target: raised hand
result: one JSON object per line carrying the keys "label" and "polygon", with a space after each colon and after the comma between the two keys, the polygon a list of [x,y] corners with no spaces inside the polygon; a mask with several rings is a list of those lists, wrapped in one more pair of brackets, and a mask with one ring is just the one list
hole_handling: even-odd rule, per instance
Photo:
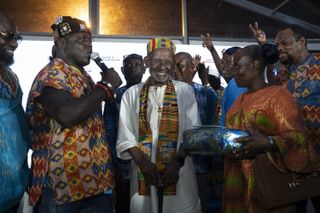
{"label": "raised hand", "polygon": [[213,49],[213,45],[211,37],[209,33],[205,34],[207,35],[200,35],[200,36],[202,40],[202,46],[205,47],[210,51],[214,50]]}
{"label": "raised hand", "polygon": [[192,59],[192,65],[193,69],[191,69],[195,72],[197,72],[197,68],[198,66],[201,62],[201,56],[199,55],[195,55]]}
{"label": "raised hand", "polygon": [[207,85],[209,82],[209,75],[208,77],[209,73],[209,66],[206,68],[204,63],[199,63],[197,67],[198,73],[198,75],[201,80],[203,85]]}
{"label": "raised hand", "polygon": [[249,24],[249,27],[252,33],[255,37],[257,41],[259,44],[263,44],[267,42],[267,40],[265,32],[260,28],[259,27],[258,23],[256,22],[255,21],[254,25]]}

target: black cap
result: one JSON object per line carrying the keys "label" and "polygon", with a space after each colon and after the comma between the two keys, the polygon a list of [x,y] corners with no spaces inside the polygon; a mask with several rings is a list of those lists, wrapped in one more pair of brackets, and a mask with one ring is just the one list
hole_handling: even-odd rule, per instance
{"label": "black cap", "polygon": [[90,33],[90,29],[89,29],[84,21],[74,18],[73,18],[70,16],[59,16],[55,19],[55,23],[51,25],[52,30],[57,32],[60,38],[64,37],[73,33],[82,32],[86,32]]}

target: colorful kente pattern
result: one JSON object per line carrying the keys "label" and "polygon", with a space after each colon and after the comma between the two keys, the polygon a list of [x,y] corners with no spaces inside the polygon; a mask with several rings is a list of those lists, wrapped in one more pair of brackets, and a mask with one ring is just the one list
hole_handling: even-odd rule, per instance
{"label": "colorful kente pattern", "polygon": [[40,96],[44,87],[51,87],[69,92],[74,97],[80,97],[90,92],[94,87],[94,83],[91,78],[86,72],[82,72],[75,67],[68,65],[60,59],[55,59],[43,69],[39,73],[33,83],[28,99],[27,112],[28,118],[33,130],[32,181],[29,189],[30,203],[34,206],[41,195],[43,183],[44,179],[48,176],[52,181],[52,188],[55,194],[56,204],[62,204],[79,200],[101,193],[110,189],[113,185],[113,176],[111,170],[111,159],[108,148],[103,123],[102,113],[100,109],[85,121],[78,124],[70,128],[64,128],[56,121],[47,115],[41,105],[34,101],[36,97]]}
{"label": "colorful kente pattern", "polygon": [[[157,157],[156,166],[160,174],[164,171],[166,165],[169,164],[175,155],[177,146],[179,127],[179,115],[178,111],[177,98],[174,86],[172,81],[168,81],[165,92],[163,104],[163,112],[162,112],[159,130],[159,137],[157,145]],[[139,121],[139,139],[138,148],[151,160],[152,140],[152,134],[147,114],[148,98],[150,77],[144,85],[141,91],[140,96]],[[150,187],[145,183],[144,178],[142,172],[138,168],[138,191],[139,195],[150,195]],[[176,187],[177,186],[173,185],[166,188],[164,192],[165,195],[176,195]]]}
{"label": "colorful kente pattern", "polygon": [[216,110],[216,119],[214,124],[217,125],[219,125],[222,114],[222,109],[221,104],[222,106],[222,100],[224,92],[224,88],[222,86],[219,90],[215,90],[216,96],[217,94],[218,100]]}
{"label": "colorful kente pattern", "polygon": [[[228,112],[226,122],[226,127],[247,130],[253,129],[257,130],[266,136],[272,136],[279,150],[278,152],[271,152],[274,159],[280,168],[284,168],[284,164],[290,171],[300,172],[304,171],[308,172],[311,170],[308,152],[308,147],[303,132],[303,128],[295,101],[291,94],[285,88],[278,86],[272,86],[249,93],[245,93],[238,97]],[[246,213],[265,212],[258,205],[255,188],[255,181],[252,168],[254,160],[234,160],[226,158],[224,164],[224,179],[223,212],[241,212]],[[274,212],[290,212],[293,206],[288,207],[274,210]]]}
{"label": "colorful kente pattern", "polygon": [[289,69],[290,74],[289,79],[285,86],[286,86],[296,99],[297,104],[303,121],[304,121],[305,131],[308,139],[313,145],[313,150],[311,150],[312,156],[316,163],[315,168],[316,170],[320,170],[320,53],[316,53],[314,54],[310,54],[305,61],[305,62],[298,66],[294,65],[290,66]]}

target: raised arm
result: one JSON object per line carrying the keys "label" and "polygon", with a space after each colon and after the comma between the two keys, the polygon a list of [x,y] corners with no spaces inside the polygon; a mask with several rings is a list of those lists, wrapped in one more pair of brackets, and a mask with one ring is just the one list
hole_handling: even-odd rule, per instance
{"label": "raised arm", "polygon": [[209,33],[205,34],[207,35],[201,35],[202,42],[202,46],[207,48],[210,52],[212,56],[217,69],[220,75],[222,75],[222,72],[220,67],[221,65],[221,59],[218,54],[212,42],[212,41],[211,37]]}
{"label": "raised arm", "polygon": [[258,44],[263,45],[261,44],[267,43],[267,38],[265,32],[260,28],[259,27],[258,22],[255,22],[254,25],[250,24],[249,23],[249,27]]}
{"label": "raised arm", "polygon": [[[250,24],[249,23],[249,27],[258,44],[261,45],[262,45],[268,42],[267,41],[266,33],[259,27],[258,22],[255,22],[254,25]],[[276,81],[275,78],[274,72],[273,71],[275,66],[273,65],[275,64],[271,64],[267,65],[267,70],[266,74],[267,78],[269,84],[274,85]]]}

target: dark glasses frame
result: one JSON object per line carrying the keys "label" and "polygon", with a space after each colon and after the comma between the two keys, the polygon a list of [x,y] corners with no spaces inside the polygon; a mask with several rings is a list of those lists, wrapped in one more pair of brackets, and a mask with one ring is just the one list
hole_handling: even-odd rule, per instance
{"label": "dark glasses frame", "polygon": [[3,40],[8,41],[16,40],[17,42],[21,42],[22,40],[22,36],[18,34],[16,34],[12,32],[4,32],[0,31],[0,36]]}

